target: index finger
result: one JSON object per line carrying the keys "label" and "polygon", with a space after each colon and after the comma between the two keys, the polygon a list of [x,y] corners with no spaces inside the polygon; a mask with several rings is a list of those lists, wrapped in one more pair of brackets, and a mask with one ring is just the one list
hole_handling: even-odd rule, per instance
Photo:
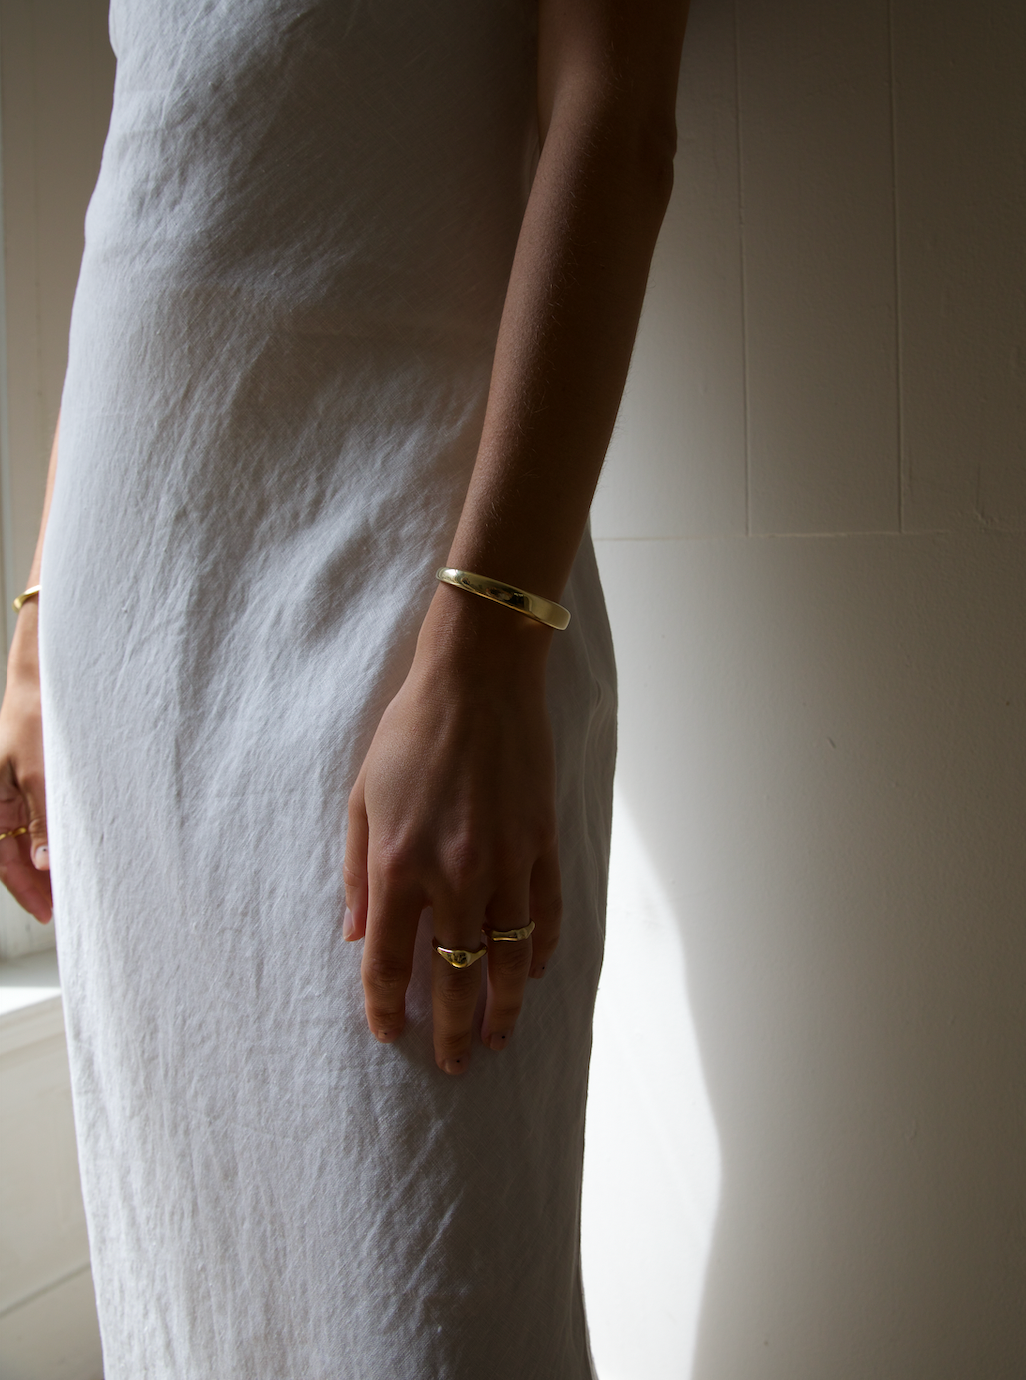
{"label": "index finger", "polygon": [[[0,814],[7,817],[0,825],[0,881],[23,908],[28,911],[42,924],[48,923],[52,915],[52,902],[50,880],[47,869],[36,867],[32,854],[36,839],[42,838],[42,846],[45,850],[45,814],[40,825],[38,814],[33,812],[31,801],[26,800],[24,811],[16,801],[4,801]],[[27,811],[30,816],[27,824],[22,817]]]}
{"label": "index finger", "polygon": [[373,878],[369,888],[366,936],[361,968],[367,1018],[370,1030],[381,1043],[393,1042],[401,1033],[405,1024],[405,997],[412,973],[414,948],[419,919],[424,903],[421,890],[396,885],[383,878]]}
{"label": "index finger", "polygon": [[42,924],[48,923],[52,915],[52,903],[48,872],[37,870],[29,857],[29,846],[25,839],[8,838],[0,841],[0,881],[20,905]]}

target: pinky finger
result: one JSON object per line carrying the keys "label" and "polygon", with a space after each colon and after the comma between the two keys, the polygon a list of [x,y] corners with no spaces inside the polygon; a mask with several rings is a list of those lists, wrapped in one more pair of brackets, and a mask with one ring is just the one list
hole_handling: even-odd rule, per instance
{"label": "pinky finger", "polygon": [[343,938],[347,940],[361,939],[365,936],[368,907],[368,824],[363,791],[363,778],[361,774],[354,786],[348,802],[348,826],[343,871],[346,909],[343,924]]}
{"label": "pinky finger", "polygon": [[553,848],[538,858],[532,871],[530,887],[530,915],[536,926],[532,939],[531,978],[541,978],[558,944],[562,911],[562,902],[560,872],[557,850]]}

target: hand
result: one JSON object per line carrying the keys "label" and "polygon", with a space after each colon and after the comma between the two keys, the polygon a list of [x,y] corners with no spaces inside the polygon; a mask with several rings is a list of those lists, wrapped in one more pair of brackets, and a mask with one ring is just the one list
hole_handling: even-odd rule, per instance
{"label": "hand", "polygon": [[545,700],[545,663],[550,631],[500,607],[442,585],[431,606],[408,678],[383,716],[351,794],[345,866],[347,939],[366,937],[362,968],[368,1024],[379,1041],[390,1042],[402,1032],[419,917],[425,906],[433,908],[434,936],[443,947],[478,950],[484,929],[511,930],[536,922],[533,936],[522,941],[489,943],[487,958],[465,970],[457,970],[435,953],[432,959],[434,1050],[438,1066],[448,1073],[463,1073],[470,1058],[473,1017],[484,971],[488,977],[481,1037],[496,1052],[506,1047],[521,1007],[528,974],[540,978],[558,940],[561,905],[555,816],[553,748]]}
{"label": "hand", "polygon": [[[48,923],[52,913],[47,836],[40,698],[36,628],[38,609],[32,601],[22,607],[8,662],[7,687],[0,712],[0,834],[7,833],[8,837],[0,839],[0,879],[17,901],[41,923]],[[26,832],[12,838],[9,831],[27,828]]]}

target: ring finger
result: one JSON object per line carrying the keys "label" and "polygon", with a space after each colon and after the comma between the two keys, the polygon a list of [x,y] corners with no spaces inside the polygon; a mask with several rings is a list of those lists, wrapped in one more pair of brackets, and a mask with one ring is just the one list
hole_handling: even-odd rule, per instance
{"label": "ring finger", "polygon": [[529,917],[529,897],[526,885],[519,905],[495,907],[491,910],[486,931],[488,942],[488,989],[481,1035],[483,1042],[495,1052],[506,1048],[522,1006],[527,978],[531,968],[533,923]]}

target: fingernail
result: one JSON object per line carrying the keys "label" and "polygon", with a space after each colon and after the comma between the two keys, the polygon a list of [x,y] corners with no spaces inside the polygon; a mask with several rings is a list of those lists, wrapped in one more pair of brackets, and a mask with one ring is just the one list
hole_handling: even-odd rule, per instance
{"label": "fingernail", "polygon": [[39,845],[33,850],[32,857],[33,865],[39,870],[48,870],[49,866],[49,854],[47,845]]}
{"label": "fingernail", "polygon": [[505,1048],[509,1038],[509,1032],[494,1032],[489,1035],[487,1042],[490,1049],[494,1051],[499,1051]]}
{"label": "fingernail", "polygon": [[530,975],[531,978],[538,979],[542,978],[546,969],[544,964],[531,970]]}
{"label": "fingernail", "polygon": [[460,1074],[465,1071],[466,1061],[463,1057],[445,1060],[442,1066],[443,1070],[448,1074]]}
{"label": "fingernail", "polygon": [[399,1033],[394,1030],[379,1030],[374,1032],[376,1038],[379,1042],[388,1043],[393,1042]]}
{"label": "fingernail", "polygon": [[347,906],[344,913],[342,931],[343,939],[347,941],[354,939],[355,924],[351,910]]}

